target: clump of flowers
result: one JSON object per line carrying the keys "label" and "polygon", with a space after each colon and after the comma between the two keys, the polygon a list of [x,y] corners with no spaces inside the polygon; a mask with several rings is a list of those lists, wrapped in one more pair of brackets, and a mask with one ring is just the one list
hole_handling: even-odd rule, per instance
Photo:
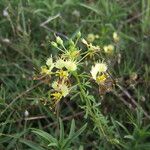
{"label": "clump of flowers", "polygon": [[[55,78],[55,80],[52,84],[51,88],[52,88],[51,92],[52,102],[54,106],[64,97],[66,97],[69,93],[71,87],[69,83],[69,78],[71,75],[71,73],[77,70],[77,63],[75,61],[69,60],[68,60],[61,58],[56,59],[53,63],[52,58],[47,59],[46,64],[46,66],[42,66],[41,69],[41,74],[51,75],[52,77],[50,78]],[[54,71],[52,70],[53,68],[54,70]]]}
{"label": "clump of flowers", "polygon": [[[46,64],[41,67],[41,71],[40,74],[44,76],[50,76],[50,77],[55,80],[51,83],[51,88],[50,92],[51,102],[52,106],[56,106],[57,104],[60,100],[68,95],[71,89],[70,78],[72,73],[76,71],[77,69],[78,62],[77,62],[79,55],[78,55],[80,51],[76,48],[74,42],[71,43],[69,49],[67,50],[64,45],[63,41],[60,37],[56,37],[56,42],[52,42],[52,45],[56,48],[63,52],[60,56],[55,59],[52,56],[50,57],[46,60]],[[62,46],[63,49],[62,49],[58,46]]]}
{"label": "clump of flowers", "polygon": [[[54,57],[51,55],[46,61],[45,65],[42,66],[40,74],[43,76],[46,76],[50,78],[49,85],[50,85],[50,89],[49,91],[51,99],[50,99],[52,106],[56,106],[58,102],[70,94],[73,86],[71,78],[78,71],[78,67],[82,65],[84,66],[84,60],[89,57],[88,61],[90,65],[91,64],[92,64],[91,71],[87,73],[91,75],[93,79],[99,86],[101,92],[100,93],[102,94],[111,90],[112,86],[112,80],[108,70],[108,67],[107,62],[101,61],[98,60],[102,59],[103,61],[103,52],[99,45],[95,45],[91,43],[95,40],[99,38],[99,35],[89,34],[88,35],[85,41],[85,38],[81,38],[81,42],[85,45],[87,50],[86,51],[77,46],[78,41],[81,37],[81,33],[79,32],[76,37],[75,43],[71,38],[68,42],[68,43],[67,47],[64,42],[61,38],[57,36],[55,41],[51,42],[52,46],[58,49],[61,53],[58,57]],[[103,49],[106,54],[112,54],[114,50],[114,46],[111,44],[103,46]],[[117,33],[113,33],[113,38],[115,42],[119,41],[119,37],[118,37]],[[95,61],[96,59],[96,63],[93,64],[93,60],[89,58],[93,57]]]}
{"label": "clump of flowers", "polygon": [[[85,112],[85,117],[89,116],[96,125],[95,127],[99,130],[100,136],[102,135],[109,141],[112,139],[113,131],[110,135],[111,136],[107,138],[108,133],[109,134],[108,123],[107,119],[106,119],[98,108],[99,103],[95,100],[95,96],[92,95],[91,92],[94,85],[90,82],[92,77],[93,80],[99,88],[99,94],[104,95],[112,90],[114,84],[114,80],[111,75],[109,71],[109,66],[112,57],[107,57],[106,53],[107,54],[113,54],[115,47],[117,47],[117,42],[119,42],[119,38],[116,33],[112,36],[115,43],[107,45],[94,45],[94,41],[96,37],[94,34],[89,34],[87,37],[81,38],[81,33],[79,32],[74,39],[70,39],[66,42],[57,36],[55,41],[50,42],[52,43],[50,44],[60,52],[58,56],[51,56],[46,60],[45,64],[41,67],[40,76],[44,78],[49,79],[47,82],[48,88],[48,97],[44,102],[45,105],[49,105],[50,108],[56,108],[57,112],[57,117],[59,117],[59,107],[55,107],[68,96],[68,98],[66,99],[77,100],[77,105],[79,101],[79,105]],[[80,102],[83,102],[81,107]],[[88,69],[91,68],[91,70]],[[80,44],[79,42],[80,39]]]}

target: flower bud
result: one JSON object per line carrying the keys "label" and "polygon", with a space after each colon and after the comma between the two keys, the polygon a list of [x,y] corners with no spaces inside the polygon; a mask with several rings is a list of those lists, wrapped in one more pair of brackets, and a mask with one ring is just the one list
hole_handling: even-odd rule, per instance
{"label": "flower bud", "polygon": [[58,47],[57,43],[53,41],[51,43],[52,46],[57,47]]}
{"label": "flower bud", "polygon": [[116,32],[113,33],[113,38],[116,43],[119,42],[120,38]]}
{"label": "flower bud", "polygon": [[29,115],[29,114],[28,110],[25,110],[24,115],[26,117],[30,116]]}
{"label": "flower bud", "polygon": [[63,45],[63,41],[58,35],[56,38],[56,42],[61,45]]}
{"label": "flower bud", "polygon": [[77,34],[77,38],[80,38],[81,37],[81,33],[80,30]]}

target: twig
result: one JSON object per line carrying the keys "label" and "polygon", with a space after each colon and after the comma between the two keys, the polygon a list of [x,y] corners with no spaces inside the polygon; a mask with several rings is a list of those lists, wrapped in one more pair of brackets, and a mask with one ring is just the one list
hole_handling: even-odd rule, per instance
{"label": "twig", "polygon": [[[140,107],[142,110],[145,116],[149,119],[150,119],[150,117],[146,111],[136,102],[126,89],[124,89],[121,85],[117,84],[116,84],[123,93],[124,94],[127,96],[136,107]],[[125,100],[122,99],[124,98],[121,98],[122,102],[123,100],[125,104]],[[126,101],[126,103],[127,103],[127,102]]]}
{"label": "twig", "polygon": [[134,110],[134,109],[131,104],[126,101],[122,96],[115,91],[112,91],[112,92],[117,98],[118,96],[118,100],[119,99],[130,109]]}
{"label": "twig", "polygon": [[43,115],[41,116],[36,116],[32,117],[24,118],[25,121],[29,121],[34,120],[45,119],[49,117]]}
{"label": "twig", "polygon": [[40,24],[40,27],[42,27],[53,33],[62,37],[66,39],[67,39],[69,38],[65,35],[59,32],[57,32],[50,28],[45,25],[47,24],[53,20],[61,16],[59,15],[61,14],[58,14],[54,16],[50,16],[47,20]]}
{"label": "twig", "polygon": [[39,25],[42,26],[43,26],[47,24],[53,20],[61,16],[60,15],[59,12],[57,15],[48,17],[48,19]]}

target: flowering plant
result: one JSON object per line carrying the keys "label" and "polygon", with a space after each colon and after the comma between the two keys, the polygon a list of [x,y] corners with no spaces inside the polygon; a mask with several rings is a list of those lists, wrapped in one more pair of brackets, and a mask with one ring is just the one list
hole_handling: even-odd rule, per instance
{"label": "flowering plant", "polygon": [[[51,109],[55,108],[58,113],[59,106],[61,101],[67,97],[70,97],[71,100],[74,100],[77,96],[82,101],[78,101],[81,108],[85,110],[85,115],[86,119],[89,116],[97,125],[98,130],[100,135],[102,134],[107,140],[112,141],[119,142],[115,139],[112,140],[112,135],[107,135],[110,134],[108,126],[108,122],[97,107],[101,103],[95,100],[95,96],[90,93],[91,89],[94,87],[93,82],[97,83],[97,88],[99,88],[99,93],[98,95],[102,96],[112,90],[114,86],[114,80],[109,70],[110,58],[108,62],[107,57],[113,56],[115,49],[115,43],[119,41],[119,37],[117,33],[113,33],[114,45],[110,44],[107,46],[101,47],[92,43],[100,37],[98,35],[90,34],[87,36],[87,40],[81,37],[81,33],[80,32],[76,35],[76,39],[72,40],[71,38],[65,45],[64,42],[60,37],[56,37],[56,41],[52,41],[51,44],[61,52],[58,56],[51,56],[46,60],[46,64],[41,67],[40,75],[44,77],[49,78],[48,82],[49,88],[48,92],[50,96],[49,95],[49,99],[44,100],[44,104],[49,106]],[[87,64],[91,69],[87,71]]]}

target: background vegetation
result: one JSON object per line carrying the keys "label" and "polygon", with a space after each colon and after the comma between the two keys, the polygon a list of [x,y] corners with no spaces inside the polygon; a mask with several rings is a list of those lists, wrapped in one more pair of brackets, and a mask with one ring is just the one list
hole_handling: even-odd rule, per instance
{"label": "background vegetation", "polygon": [[[15,0],[11,1],[7,0],[0,0],[0,94],[0,150],[27,150],[31,149],[35,150],[54,149],[104,150],[114,150],[119,149],[150,150],[150,106],[149,83],[150,69],[149,65],[150,61],[149,55],[150,43],[150,0],[144,0],[74,0]],[[33,80],[34,74],[51,54],[57,55],[58,51],[49,43],[55,39],[55,35],[59,35],[65,42],[69,38],[74,38],[78,31],[81,31],[82,35],[85,39],[89,33],[98,34],[100,38],[96,42],[97,45],[103,45],[111,43],[112,35],[114,31],[119,33],[120,41],[118,52],[116,56],[112,70],[113,77],[121,84],[121,89],[115,88],[112,92],[102,96],[97,96],[97,102],[101,102],[101,105],[97,107],[97,116],[98,120],[91,121],[91,118],[85,117],[85,111],[81,108],[82,104],[79,97],[74,98],[68,97],[61,101],[60,106],[60,113],[59,120],[54,112],[40,102],[43,99],[47,99],[46,87],[41,81]],[[101,128],[101,124],[103,129],[107,128],[108,138],[101,135],[96,128]]]}

